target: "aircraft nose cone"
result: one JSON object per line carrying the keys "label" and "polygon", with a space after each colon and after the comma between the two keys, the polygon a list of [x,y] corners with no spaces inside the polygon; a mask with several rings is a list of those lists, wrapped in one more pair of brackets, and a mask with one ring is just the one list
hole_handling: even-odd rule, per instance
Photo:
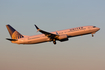
{"label": "aircraft nose cone", "polygon": [[100,31],[100,28],[99,29]]}
{"label": "aircraft nose cone", "polygon": [[97,29],[100,30],[100,28]]}

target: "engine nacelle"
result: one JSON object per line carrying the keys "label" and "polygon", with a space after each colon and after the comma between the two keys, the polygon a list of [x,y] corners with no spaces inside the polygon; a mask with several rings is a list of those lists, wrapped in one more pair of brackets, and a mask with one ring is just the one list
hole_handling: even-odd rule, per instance
{"label": "engine nacelle", "polygon": [[68,39],[68,37],[65,33],[64,35],[60,35],[58,39],[61,41],[67,41]]}

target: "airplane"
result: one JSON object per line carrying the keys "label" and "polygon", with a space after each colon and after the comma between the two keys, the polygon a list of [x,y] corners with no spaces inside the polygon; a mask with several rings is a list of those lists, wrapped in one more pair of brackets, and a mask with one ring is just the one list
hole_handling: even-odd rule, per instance
{"label": "airplane", "polygon": [[8,31],[11,37],[11,39],[9,38],[5,38],[8,40],[12,42],[12,43],[19,44],[36,44],[45,42],[49,42],[53,41],[54,46],[56,43],[56,41],[65,42],[63,41],[67,41],[70,39],[68,38],[79,36],[90,34],[92,34],[92,37],[94,36],[93,33],[94,34],[101,29],[95,26],[84,26],[73,28],[62,30],[57,31],[53,32],[49,32],[42,30],[36,25],[35,26],[37,30],[38,31],[42,33],[42,34],[31,36],[26,36],[21,34],[17,31],[10,25],[8,25],[10,24],[6,25]]}

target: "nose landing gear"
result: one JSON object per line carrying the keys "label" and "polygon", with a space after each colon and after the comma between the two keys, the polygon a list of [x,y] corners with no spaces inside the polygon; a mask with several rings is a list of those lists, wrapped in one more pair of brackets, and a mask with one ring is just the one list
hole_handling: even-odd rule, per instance
{"label": "nose landing gear", "polygon": [[92,36],[93,37],[94,37],[93,33]]}
{"label": "nose landing gear", "polygon": [[92,34],[92,37],[94,37],[93,33],[94,34],[97,32],[94,32],[90,34]]}

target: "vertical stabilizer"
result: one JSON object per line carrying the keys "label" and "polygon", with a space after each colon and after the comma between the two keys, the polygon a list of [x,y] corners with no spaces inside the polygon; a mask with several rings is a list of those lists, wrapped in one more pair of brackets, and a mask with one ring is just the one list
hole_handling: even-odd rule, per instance
{"label": "vertical stabilizer", "polygon": [[11,26],[10,25],[6,25],[7,28],[10,35],[12,39],[17,39],[25,37],[22,35]]}

